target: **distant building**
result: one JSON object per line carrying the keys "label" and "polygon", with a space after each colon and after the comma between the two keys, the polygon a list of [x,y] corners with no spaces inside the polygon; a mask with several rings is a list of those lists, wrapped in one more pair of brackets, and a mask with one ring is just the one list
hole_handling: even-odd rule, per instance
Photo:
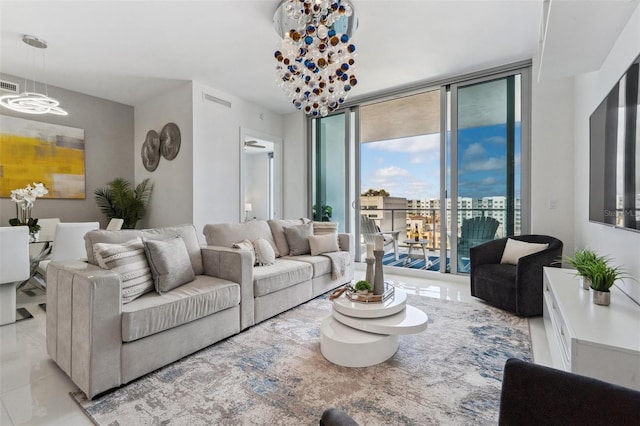
{"label": "distant building", "polygon": [[368,217],[373,219],[382,231],[402,230],[406,228],[407,208],[407,199],[402,197],[380,196],[360,196],[361,214],[366,214]]}

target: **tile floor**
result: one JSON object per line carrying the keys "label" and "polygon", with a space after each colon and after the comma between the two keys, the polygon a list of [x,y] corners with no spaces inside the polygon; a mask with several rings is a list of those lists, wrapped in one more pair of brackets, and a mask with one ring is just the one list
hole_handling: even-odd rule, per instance
{"label": "tile floor", "polygon": [[[0,327],[0,426],[25,425],[58,425],[71,426],[92,424],[68,394],[77,388],[46,354],[45,333],[46,313],[37,305],[44,300],[44,295],[36,293],[31,295],[20,294],[18,298],[18,306],[25,306],[35,318]],[[468,278],[418,271],[401,270],[403,275],[394,275],[387,272],[384,279],[396,281],[398,286],[410,293],[430,297],[473,303],[483,303],[470,296]],[[550,357],[542,317],[530,320],[535,362],[548,365]],[[364,270],[358,269],[355,277],[361,280],[364,276]]]}

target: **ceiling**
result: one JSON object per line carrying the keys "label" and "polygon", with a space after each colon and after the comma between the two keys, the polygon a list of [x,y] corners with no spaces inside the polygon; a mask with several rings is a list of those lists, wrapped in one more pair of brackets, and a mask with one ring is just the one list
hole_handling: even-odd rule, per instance
{"label": "ceiling", "polygon": [[[48,84],[130,105],[135,105],[184,82],[192,80],[253,102],[280,114],[296,111],[276,85],[273,54],[279,39],[272,25],[272,18],[279,0],[147,1],[2,1],[0,5],[0,72],[23,78],[27,66],[26,59],[28,48],[21,40],[22,34],[31,34],[46,40],[49,46],[46,52],[46,79]],[[359,83],[352,92],[351,98],[420,81],[470,72],[534,57],[538,54],[544,5],[541,0],[486,1],[424,0],[352,0],[359,20],[359,27],[352,40],[357,47],[356,73]],[[547,18],[545,48],[557,58],[567,47],[560,44],[567,34],[593,33],[593,28],[581,25],[581,16],[602,14],[602,8],[585,13],[583,4],[609,3],[608,10],[615,15],[615,38],[639,0],[582,2],[553,0],[552,4],[567,3]],[[574,58],[579,68],[599,66],[609,50],[595,52],[601,57],[582,62]],[[563,28],[578,6],[584,13],[571,21],[571,28]]]}

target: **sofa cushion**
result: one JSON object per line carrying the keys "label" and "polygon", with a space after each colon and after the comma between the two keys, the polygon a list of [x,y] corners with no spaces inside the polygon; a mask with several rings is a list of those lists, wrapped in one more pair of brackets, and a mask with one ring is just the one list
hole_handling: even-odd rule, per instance
{"label": "sofa cushion", "polygon": [[154,292],[146,294],[123,307],[122,318],[122,338],[124,342],[130,342],[195,320],[240,304],[240,289],[239,285],[230,281],[203,275],[198,275],[194,281],[160,295]]}
{"label": "sofa cushion", "polygon": [[313,235],[313,223],[308,223],[284,228],[287,241],[289,248],[289,255],[301,255],[310,253],[310,249],[308,237]]}
{"label": "sofa cushion", "polygon": [[547,249],[549,245],[548,243],[530,243],[510,238],[508,238],[503,253],[500,263],[507,264],[517,265],[519,258],[542,251]]}
{"label": "sofa cushion", "polygon": [[262,238],[268,241],[272,246],[277,257],[279,254],[269,226],[266,221],[256,220],[242,223],[206,224],[203,230],[207,244],[212,246],[233,247],[233,244],[246,239],[252,241]]}
{"label": "sofa cushion", "polygon": [[310,280],[313,275],[313,268],[309,263],[286,259],[278,258],[273,265],[253,269],[254,282],[254,297],[259,297]]}
{"label": "sofa cushion", "polygon": [[321,235],[313,235],[308,237],[311,255],[314,256],[324,253],[333,252],[339,251],[339,248],[337,234],[331,233]]}
{"label": "sofa cushion", "polygon": [[260,266],[264,266],[271,265],[275,262],[276,256],[273,248],[268,241],[262,238],[259,238],[253,242],[253,246],[255,251],[256,259],[256,263]]}
{"label": "sofa cushion", "polygon": [[145,255],[142,239],[138,237],[121,244],[101,243],[96,243],[93,252],[99,267],[111,270],[120,275],[121,285],[122,303],[126,304],[154,289],[152,274]]}
{"label": "sofa cushion", "polygon": [[314,235],[322,235],[332,233],[338,233],[338,222],[321,222],[313,221],[313,227]]}
{"label": "sofa cushion", "polygon": [[301,219],[292,219],[288,220],[280,219],[272,219],[267,222],[271,230],[278,252],[278,256],[285,256],[289,255],[289,246],[286,239],[284,228],[287,227],[303,224],[305,220]]}
{"label": "sofa cushion", "polygon": [[144,240],[144,247],[148,262],[152,272],[155,289],[160,295],[186,283],[193,281],[195,277],[190,261],[189,255],[183,240],[180,236],[176,236],[166,240]]}
{"label": "sofa cushion", "polygon": [[120,230],[116,231],[96,230],[88,232],[84,237],[87,254],[88,263],[99,266],[95,258],[93,251],[93,245],[97,243],[113,243],[120,244],[137,237],[156,240],[162,240],[179,235],[183,238],[183,241],[188,251],[194,274],[199,275],[204,271],[199,243],[194,225],[188,224],[170,227],[140,230]]}
{"label": "sofa cushion", "polygon": [[313,278],[328,274],[331,274],[331,261],[329,257],[323,256],[301,255],[300,256],[286,257],[286,259],[303,262],[307,263],[311,265],[313,269]]}

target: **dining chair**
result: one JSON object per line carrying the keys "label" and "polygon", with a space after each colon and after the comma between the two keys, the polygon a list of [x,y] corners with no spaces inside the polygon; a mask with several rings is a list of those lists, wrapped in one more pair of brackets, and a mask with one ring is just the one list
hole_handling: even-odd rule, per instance
{"label": "dining chair", "polygon": [[119,230],[121,229],[124,222],[124,219],[118,218],[111,218],[106,228],[106,230]]}
{"label": "dining chair", "polygon": [[99,222],[80,222],[70,223],[64,222],[57,225],[53,240],[53,249],[49,258],[40,262],[37,268],[37,273],[42,278],[46,280],[46,268],[51,261],[74,260],[86,260],[86,251],[84,237],[86,233],[92,230],[99,229]]}
{"label": "dining chair", "polygon": [[12,323],[16,322],[16,283],[29,279],[30,273],[29,250],[29,230],[27,226],[17,226],[15,227],[0,227],[0,325]]}
{"label": "dining chair", "polygon": [[[47,241],[52,241],[54,236],[56,227],[59,222],[60,224],[60,218],[38,218],[38,225],[40,225],[39,236],[38,240],[43,242],[30,243],[29,248],[30,256],[33,257],[43,254],[42,252],[43,248]],[[49,253],[52,247],[49,243]]]}

